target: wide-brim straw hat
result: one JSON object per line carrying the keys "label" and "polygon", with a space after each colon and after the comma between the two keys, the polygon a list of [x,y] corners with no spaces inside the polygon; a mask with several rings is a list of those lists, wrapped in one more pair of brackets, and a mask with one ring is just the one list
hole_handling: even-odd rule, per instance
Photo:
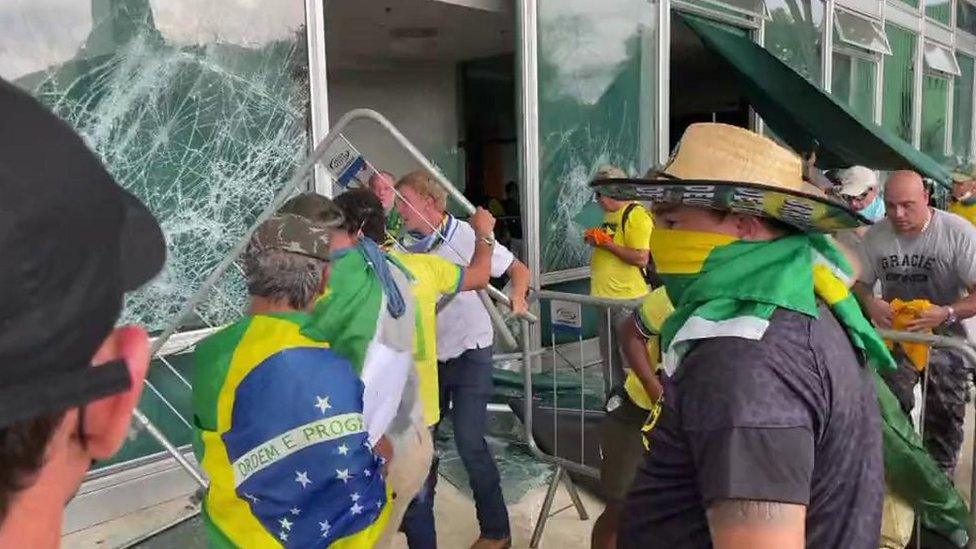
{"label": "wide-brim straw hat", "polygon": [[747,214],[775,219],[804,232],[831,232],[872,224],[869,220],[852,210],[849,205],[803,180],[803,162],[797,155],[767,138],[741,127],[712,123],[697,123],[688,127],[666,166],[649,172],[644,178],[597,179],[592,184],[597,192],[616,199],[644,201],[661,204],[679,204]]}

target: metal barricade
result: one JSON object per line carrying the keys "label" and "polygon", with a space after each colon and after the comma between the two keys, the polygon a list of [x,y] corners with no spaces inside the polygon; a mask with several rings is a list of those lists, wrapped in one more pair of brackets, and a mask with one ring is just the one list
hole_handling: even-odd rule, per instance
{"label": "metal barricade", "polygon": [[[560,484],[564,483],[581,520],[587,520],[587,514],[575,486],[567,474],[572,473],[599,481],[600,471],[597,465],[586,462],[586,435],[585,428],[588,414],[593,413],[602,418],[603,410],[587,410],[583,397],[587,385],[586,370],[613,358],[613,352],[597,361],[587,361],[582,347],[587,343],[580,329],[576,343],[580,347],[575,361],[565,355],[566,343],[561,350],[551,335],[548,352],[551,356],[550,372],[553,376],[553,384],[551,388],[537,386],[533,379],[533,366],[547,353],[532,349],[528,322],[522,321],[524,400],[522,404],[523,434],[530,453],[539,460],[554,465],[555,469],[533,531],[530,547],[538,547],[548,519],[570,507],[552,511],[553,500]],[[639,306],[641,300],[615,300],[579,294],[548,291],[533,292],[533,299],[566,303],[600,308],[600,322],[606,323],[608,334],[608,347],[612,348],[615,331],[611,321],[613,309],[634,309]],[[964,356],[970,372],[976,367],[976,348],[964,339],[919,333],[879,330],[879,334],[890,341],[923,343],[935,348],[955,350]],[[560,406],[556,383],[559,363],[576,373],[581,397],[578,409]],[[560,433],[560,412],[568,412],[579,420],[579,452],[567,458],[567,452],[560,451],[557,440]],[[537,430],[538,416],[537,398],[545,397],[548,389],[553,404],[550,410],[553,422],[551,440],[539,440]],[[919,415],[916,427],[920,435],[924,435],[925,406],[928,389],[928,366],[921,376],[922,395]],[[976,549],[976,505],[970,504],[968,549]],[[970,502],[976,497],[976,456],[974,456],[970,481]],[[915,546],[922,547],[917,515]],[[976,441],[976,425],[969,436]],[[612,363],[604,371],[613,372]],[[550,318],[552,324],[562,320]]]}
{"label": "metal barricade", "polygon": [[[593,444],[599,441],[591,438],[587,445],[587,428],[602,418],[605,393],[603,383],[598,384],[596,401],[600,407],[587,406],[587,371],[597,366],[603,371],[612,372],[608,381],[611,386],[623,383],[613,378],[613,352],[597,360],[589,359],[584,349],[586,345],[592,346],[592,341],[583,338],[582,312],[583,306],[599,308],[598,322],[603,323],[606,329],[607,349],[613,349],[616,335],[612,320],[614,310],[633,309],[640,305],[640,300],[617,300],[586,295],[542,290],[533,293],[532,298],[541,302],[568,304],[569,308],[555,309],[551,317],[563,317],[550,320],[576,330],[577,342],[564,345],[562,349],[557,346],[555,330],[551,331],[549,346],[552,406],[547,409],[539,406],[539,411],[548,411],[552,416],[552,439],[541,443],[548,448],[543,449],[536,437],[536,396],[546,389],[536,390],[533,381],[534,360],[541,360],[545,356],[534,356],[529,335],[529,323],[522,321],[524,393],[522,416],[525,440],[532,455],[541,461],[553,464],[556,468],[551,480],[530,541],[530,548],[538,547],[548,519],[558,513],[567,510],[570,506],[552,512],[553,501],[560,483],[564,484],[581,520],[587,520],[588,514],[568,473],[573,473],[597,480],[601,477],[598,463],[593,463]],[[557,388],[560,364],[572,371],[579,381],[579,408],[561,406]],[[560,425],[569,422],[572,429],[579,429],[578,444],[568,449],[559,447]],[[569,357],[562,351],[574,345],[579,347],[574,357]],[[610,359],[605,370],[602,362]],[[560,417],[569,416],[564,422]],[[596,460],[600,457],[597,451]]]}

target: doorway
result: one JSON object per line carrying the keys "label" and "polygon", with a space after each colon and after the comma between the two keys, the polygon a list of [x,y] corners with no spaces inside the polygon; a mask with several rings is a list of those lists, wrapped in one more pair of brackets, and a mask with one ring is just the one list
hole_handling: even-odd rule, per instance
{"label": "doorway", "polygon": [[[742,95],[734,78],[717,55],[705,47],[694,31],[672,12],[671,17],[670,52],[670,106],[669,137],[670,151],[674,148],[689,125],[699,122],[718,122],[743,127],[750,128],[750,109],[747,101]],[[746,36],[748,30],[729,26],[728,29]]]}

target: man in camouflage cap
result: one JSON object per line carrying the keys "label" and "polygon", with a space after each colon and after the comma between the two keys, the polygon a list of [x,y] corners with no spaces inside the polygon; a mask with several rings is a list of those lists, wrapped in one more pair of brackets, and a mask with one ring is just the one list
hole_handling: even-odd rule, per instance
{"label": "man in camouflage cap", "polygon": [[299,255],[327,262],[329,258],[330,232],[342,223],[341,211],[336,210],[335,223],[317,222],[299,214],[280,213],[263,222],[253,233],[249,243],[246,257],[253,257],[260,254],[275,251]]}
{"label": "man in camouflage cap", "polygon": [[[380,547],[380,537],[390,522],[392,496],[382,473],[389,446],[381,432],[374,438],[364,411],[364,385],[355,367],[326,340],[307,337],[301,331],[317,298],[323,293],[330,275],[331,220],[319,222],[298,215],[280,213],[261,224],[253,234],[242,261],[251,302],[248,315],[199,343],[194,354],[193,398],[196,457],[212,480],[203,503],[204,522],[211,546],[323,546]],[[334,220],[342,223],[341,213]]]}

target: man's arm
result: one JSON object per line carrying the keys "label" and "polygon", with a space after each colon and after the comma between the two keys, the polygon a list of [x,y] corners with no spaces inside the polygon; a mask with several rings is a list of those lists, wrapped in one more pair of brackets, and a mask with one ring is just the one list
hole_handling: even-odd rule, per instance
{"label": "man's arm", "polygon": [[493,231],[496,221],[494,217],[486,210],[479,207],[469,220],[469,223],[474,230],[476,238],[474,252],[470,263],[464,270],[460,291],[483,289],[490,281],[493,246],[487,243],[486,239],[493,240]]}
{"label": "man's arm", "polygon": [[620,245],[611,241],[596,245],[609,251],[623,261],[631,265],[642,268],[646,266],[649,260],[649,250],[635,249]]}
{"label": "man's arm", "polygon": [[801,505],[762,501],[735,499],[726,499],[713,502],[708,508],[706,513],[713,544],[716,549],[802,549],[805,545],[805,506]]}
{"label": "man's arm", "polygon": [[892,324],[893,313],[889,303],[875,296],[872,289],[868,287],[865,283],[858,281],[853,286],[852,290],[871,319],[879,327],[885,329],[890,329]]}
{"label": "man's arm", "polygon": [[514,314],[523,314],[528,312],[527,296],[530,282],[530,273],[528,267],[518,259],[514,259],[506,271],[510,278],[511,287],[509,297],[511,301],[511,309]]}
{"label": "man's arm", "polygon": [[650,361],[646,344],[647,340],[641,332],[637,324],[637,319],[631,316],[618,327],[618,335],[623,352],[633,372],[637,375],[649,397],[655,402],[659,400],[663,392],[663,387],[654,372],[654,368]]}
{"label": "man's arm", "polygon": [[934,305],[929,307],[914,320],[906,325],[906,330],[911,331],[925,331],[939,326],[947,321],[950,315],[950,306],[955,316],[957,321],[964,320],[976,316],[976,295],[971,287],[969,295],[949,306],[942,306]]}

